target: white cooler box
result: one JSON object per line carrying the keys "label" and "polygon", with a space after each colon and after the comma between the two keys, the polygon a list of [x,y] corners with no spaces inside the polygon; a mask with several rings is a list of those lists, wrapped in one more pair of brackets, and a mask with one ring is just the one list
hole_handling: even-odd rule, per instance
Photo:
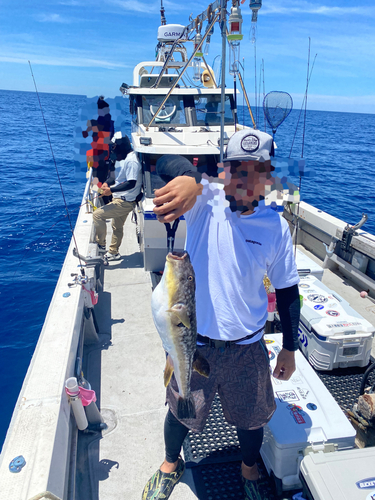
{"label": "white cooler box", "polygon": [[324,270],[321,266],[305,255],[302,251],[297,248],[295,258],[297,269],[300,276],[310,275],[314,276],[320,280],[322,279]]}
{"label": "white cooler box", "polygon": [[374,332],[374,326],[357,313],[346,301],[319,281],[316,277],[309,275],[300,278],[299,291],[303,298],[303,304],[300,317],[299,334],[300,348],[314,368],[318,370],[331,370],[335,368],[356,366],[363,367],[369,363]]}
{"label": "white cooler box", "polygon": [[301,464],[301,477],[303,485],[305,498],[311,500],[375,500],[375,447],[370,448],[356,449],[331,453],[309,453],[303,460]]}
{"label": "white cooler box", "polygon": [[[356,432],[340,408],[308,362],[300,351],[296,351],[296,370],[289,381],[282,381],[272,378],[273,386],[277,408],[271,420],[266,426],[261,452],[261,456],[269,474],[274,475],[276,479],[276,485],[279,491],[301,488],[301,484],[299,476],[300,464],[305,454],[310,450],[337,450],[353,448]],[[270,358],[271,370],[275,368],[277,355],[280,351],[282,346],[282,334],[265,335]]]}

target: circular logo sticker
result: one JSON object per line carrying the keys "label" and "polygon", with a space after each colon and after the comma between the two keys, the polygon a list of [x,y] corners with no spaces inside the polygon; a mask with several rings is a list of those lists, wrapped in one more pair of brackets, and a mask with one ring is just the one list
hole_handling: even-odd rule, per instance
{"label": "circular logo sticker", "polygon": [[275,354],[271,351],[269,349],[268,353],[269,359],[272,360],[275,358]]}
{"label": "circular logo sticker", "polygon": [[313,403],[308,403],[306,406],[308,409],[313,411],[317,409],[317,405]]}
{"label": "circular logo sticker", "polygon": [[319,304],[317,305],[315,305],[314,308],[316,310],[320,310],[324,309],[324,306]]}
{"label": "circular logo sticker", "polygon": [[327,309],[326,314],[333,317],[336,317],[340,315],[340,313],[334,310],[328,310]]}
{"label": "circular logo sticker", "polygon": [[245,151],[251,153],[257,151],[259,147],[259,140],[257,136],[252,134],[248,134],[242,139],[241,144],[241,148]]}
{"label": "circular logo sticker", "polygon": [[328,301],[328,299],[322,295],[316,294],[310,294],[309,296],[308,294],[308,299],[313,302],[318,303],[324,303]]}
{"label": "circular logo sticker", "polygon": [[310,288],[310,285],[303,283],[298,285],[300,286],[298,287],[303,288]]}
{"label": "circular logo sticker", "polygon": [[374,500],[375,498],[375,490],[370,493],[369,494],[366,498],[366,500]]}

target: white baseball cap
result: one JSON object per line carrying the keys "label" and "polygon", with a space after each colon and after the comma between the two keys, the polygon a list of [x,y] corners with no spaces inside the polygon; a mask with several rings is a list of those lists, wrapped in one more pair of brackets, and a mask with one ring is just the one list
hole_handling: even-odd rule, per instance
{"label": "white baseball cap", "polygon": [[249,160],[266,161],[270,159],[270,155],[273,155],[273,151],[274,149],[272,136],[264,132],[254,129],[244,129],[233,134],[228,143],[225,156],[224,161],[244,161]]}

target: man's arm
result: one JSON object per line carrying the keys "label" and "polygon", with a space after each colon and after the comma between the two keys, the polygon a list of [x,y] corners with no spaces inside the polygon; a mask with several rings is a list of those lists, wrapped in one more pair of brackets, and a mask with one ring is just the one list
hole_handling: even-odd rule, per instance
{"label": "man's arm", "polygon": [[117,186],[110,187],[109,188],[107,183],[103,183],[102,188],[102,196],[110,196],[112,193],[117,192],[127,191],[134,188],[136,184],[136,180],[129,180],[117,185]]}
{"label": "man's arm", "polygon": [[300,312],[300,302],[298,285],[294,285],[284,289],[276,289],[276,295],[278,310],[282,327],[283,335],[283,348],[277,358],[277,363],[273,375],[277,379],[288,380],[292,375],[295,370],[295,364],[294,353],[298,348],[298,331]]}
{"label": "man's arm", "polygon": [[157,174],[168,183],[163,187],[155,191],[155,197],[153,201],[155,205],[154,211],[157,215],[160,222],[172,222],[192,208],[196,202],[197,196],[201,194],[203,187],[200,183],[201,175],[193,165],[186,158],[176,155],[165,155],[157,160],[156,169]]}
{"label": "man's arm", "polygon": [[178,176],[171,181],[165,186],[155,191],[155,196],[153,203],[156,205],[153,210],[157,214],[159,222],[172,222],[192,208],[196,202],[197,196],[202,193],[203,187],[201,184],[197,184],[195,178],[187,176]]}

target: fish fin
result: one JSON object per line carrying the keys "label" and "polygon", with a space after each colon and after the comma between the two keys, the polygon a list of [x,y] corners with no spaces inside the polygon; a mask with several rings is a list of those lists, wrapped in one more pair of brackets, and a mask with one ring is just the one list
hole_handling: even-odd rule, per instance
{"label": "fish fin", "polygon": [[171,308],[166,311],[172,313],[177,316],[178,320],[179,318],[179,323],[182,322],[185,327],[190,328],[191,324],[190,323],[190,319],[188,315],[186,305],[181,303],[175,303]]}
{"label": "fish fin", "polygon": [[177,418],[180,419],[195,419],[196,417],[195,405],[194,400],[192,394],[191,394],[186,398],[179,397],[177,404]]}
{"label": "fish fin", "polygon": [[194,370],[201,375],[207,378],[209,377],[210,373],[210,367],[208,362],[205,357],[204,357],[200,354],[198,350],[196,350],[194,354],[194,356],[192,366],[193,370]]}
{"label": "fish fin", "polygon": [[167,387],[171,379],[174,369],[173,363],[169,355],[168,354],[166,361],[166,363],[164,371],[164,386]]}

